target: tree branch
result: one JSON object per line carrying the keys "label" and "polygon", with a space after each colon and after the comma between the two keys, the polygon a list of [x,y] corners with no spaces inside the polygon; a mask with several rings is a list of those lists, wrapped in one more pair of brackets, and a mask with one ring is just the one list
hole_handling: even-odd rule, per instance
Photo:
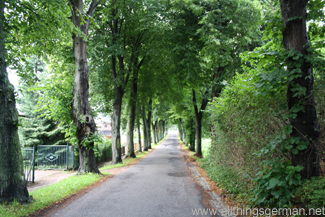
{"label": "tree branch", "polygon": [[92,17],[93,13],[94,14],[96,7],[100,4],[102,0],[98,0],[97,2],[97,0],[93,0],[91,3],[91,4],[88,11],[87,10],[87,15],[90,17]]}
{"label": "tree branch", "polygon": [[197,104],[196,97],[196,93],[194,89],[192,89],[193,101],[193,103],[196,117],[198,114],[199,114]]}
{"label": "tree branch", "polygon": [[145,58],[146,57],[143,57],[137,67],[139,69],[143,63],[143,62]]}

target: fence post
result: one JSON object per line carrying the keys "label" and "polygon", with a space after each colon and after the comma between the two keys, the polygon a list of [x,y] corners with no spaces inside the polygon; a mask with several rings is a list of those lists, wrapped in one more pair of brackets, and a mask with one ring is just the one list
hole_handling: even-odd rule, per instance
{"label": "fence post", "polygon": [[69,145],[67,142],[66,149],[66,170],[68,170],[69,160]]}
{"label": "fence post", "polygon": [[35,174],[35,144],[33,147],[33,152],[32,167],[32,183],[34,183],[35,176],[34,178]]}

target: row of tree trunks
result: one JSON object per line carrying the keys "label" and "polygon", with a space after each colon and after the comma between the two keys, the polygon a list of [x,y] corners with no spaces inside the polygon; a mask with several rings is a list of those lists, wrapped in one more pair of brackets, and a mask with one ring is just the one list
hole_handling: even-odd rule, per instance
{"label": "row of tree trunks", "polygon": [[20,203],[28,202],[29,198],[28,190],[24,181],[23,161],[18,133],[18,113],[15,104],[14,88],[9,82],[6,67],[5,55],[6,56],[4,41],[5,43],[5,33],[2,25],[5,23],[4,10],[4,1],[0,1],[0,105],[0,157],[0,203],[7,201],[12,201],[16,198]]}
{"label": "row of tree trunks", "polygon": [[[73,37],[73,47],[75,66],[75,75],[73,92],[72,111],[74,122],[77,128],[77,137],[78,141],[80,166],[77,172],[94,172],[99,173],[94,154],[94,143],[83,144],[85,139],[95,133],[96,125],[92,115],[88,97],[89,97],[89,71],[87,62],[86,45],[86,41],[82,36],[74,34]],[[89,9],[86,14],[87,14],[86,22],[82,23],[82,18],[79,14],[83,14],[83,0],[70,0],[72,19],[73,24],[77,27],[87,36],[90,23],[90,18],[94,13],[97,6],[101,1],[92,0]]]}
{"label": "row of tree trunks", "polygon": [[160,134],[159,132],[160,140],[162,140],[165,136],[165,121],[164,120],[160,120],[159,122],[159,126]]}
{"label": "row of tree trunks", "polygon": [[[125,71],[124,56],[119,54],[112,54],[111,71],[114,84],[114,93],[113,112],[111,120],[112,120],[112,164],[122,163],[121,148],[121,137],[120,130],[121,120],[121,116],[122,100],[125,92],[125,88],[127,85],[129,79],[130,73]],[[112,34],[112,42],[114,45],[118,45],[118,39],[121,33],[123,22],[122,23],[117,15],[118,13],[118,8],[116,5],[116,0],[112,0],[112,6],[113,4],[111,15],[116,19],[113,19],[110,25]],[[117,65],[117,59],[118,61],[118,68]]]}
{"label": "row of tree trunks", "polygon": [[132,64],[129,68],[130,75],[132,71],[133,73],[132,84],[129,103],[129,110],[127,126],[127,142],[126,157],[130,157],[135,158],[136,156],[134,152],[134,133],[136,113],[137,102],[138,82],[139,72],[140,68],[143,63],[145,58],[143,57],[140,62],[139,59],[139,51],[141,48],[141,41],[145,32],[146,31],[141,31],[138,35],[137,39],[133,41],[132,52],[130,60]]}

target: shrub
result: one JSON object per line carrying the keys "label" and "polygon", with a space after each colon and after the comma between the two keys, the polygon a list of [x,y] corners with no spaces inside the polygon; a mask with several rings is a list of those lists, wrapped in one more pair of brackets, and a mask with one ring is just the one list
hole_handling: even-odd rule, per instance
{"label": "shrub", "polygon": [[301,200],[307,208],[312,208],[316,209],[317,208],[321,208],[325,206],[325,196],[324,198],[325,192],[325,177],[322,177],[316,178],[315,177],[310,180],[306,181],[297,191],[296,195],[296,198]]}
{"label": "shrub", "polygon": [[96,160],[97,163],[104,162],[110,160],[112,157],[111,141],[112,140],[106,137],[103,137],[100,142],[95,142],[95,149],[94,149]]}

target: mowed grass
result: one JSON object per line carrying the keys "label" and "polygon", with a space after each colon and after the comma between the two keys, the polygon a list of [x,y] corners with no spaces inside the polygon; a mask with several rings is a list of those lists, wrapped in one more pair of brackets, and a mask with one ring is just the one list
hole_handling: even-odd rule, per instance
{"label": "mowed grass", "polygon": [[98,174],[87,173],[85,174],[72,176],[59,182],[43,188],[30,192],[30,195],[33,199],[33,201],[27,204],[22,205],[15,201],[11,203],[7,204],[0,204],[0,216],[8,217],[15,216],[28,216],[33,213],[61,200],[69,196],[74,194],[83,189],[93,184],[101,179],[105,176],[109,175],[108,173]]}

